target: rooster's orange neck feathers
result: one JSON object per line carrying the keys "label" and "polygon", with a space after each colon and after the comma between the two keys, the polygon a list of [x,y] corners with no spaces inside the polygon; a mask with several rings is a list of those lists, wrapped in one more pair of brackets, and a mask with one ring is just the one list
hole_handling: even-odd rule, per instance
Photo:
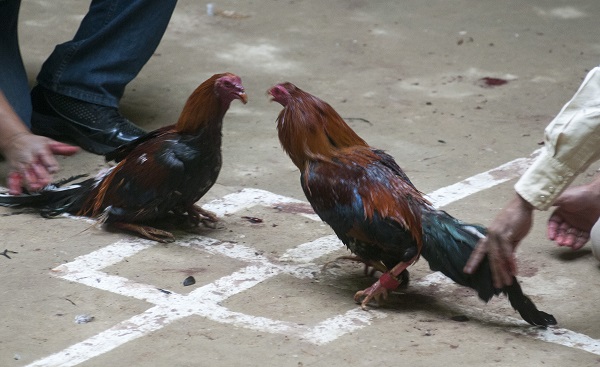
{"label": "rooster's orange neck feathers", "polygon": [[180,133],[194,134],[202,127],[216,119],[220,121],[230,105],[223,106],[215,90],[215,83],[218,78],[228,75],[226,74],[216,74],[198,86],[188,99],[175,126],[175,130]]}
{"label": "rooster's orange neck feathers", "polygon": [[331,160],[341,149],[353,146],[368,146],[366,142],[361,138],[347,125],[339,114],[327,103],[297,88],[291,96],[287,104],[278,117],[278,134],[283,147],[297,167],[302,171],[310,160]]}

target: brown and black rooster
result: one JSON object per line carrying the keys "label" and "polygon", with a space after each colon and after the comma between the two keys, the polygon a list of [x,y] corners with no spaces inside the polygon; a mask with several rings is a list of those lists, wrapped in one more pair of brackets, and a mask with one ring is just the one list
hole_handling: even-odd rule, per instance
{"label": "brown and black rooster", "polygon": [[463,269],[478,240],[485,235],[485,228],[460,221],[443,211],[437,210],[425,199],[390,155],[381,150],[371,147],[352,130],[329,104],[289,83],[274,85],[268,92],[274,100],[284,107],[277,119],[278,135],[283,148],[300,171],[302,188],[313,208],[323,221],[329,224],[341,240],[361,261],[383,272],[379,280],[370,287],[356,293],[355,299],[364,309],[370,300],[387,296],[387,292],[396,289],[403,280],[408,280],[407,268],[422,255],[428,262],[432,270],[441,272],[459,284],[475,289],[481,299],[487,302],[495,295],[505,293],[512,305],[529,324],[542,326],[553,325],[557,323],[552,315],[539,311],[530,299],[524,295],[516,278],[511,286],[500,289],[494,288],[489,265],[486,261],[473,275],[464,274]]}
{"label": "brown and black rooster", "polygon": [[216,182],[222,163],[221,147],[223,118],[233,100],[240,99],[245,105],[247,97],[240,78],[232,73],[215,74],[199,86],[189,97],[176,124],[157,129],[107,154],[105,160],[118,162],[115,166],[101,172],[95,177],[70,186],[50,185],[38,192],[14,196],[0,195],[0,205],[23,205],[40,207],[42,216],[53,216],[64,213],[96,218],[101,222],[120,229],[132,231],[150,239],[163,242],[174,239],[171,233],[144,224],[155,222],[170,214],[185,216],[196,225],[202,220],[216,221],[216,217],[195,204]]}

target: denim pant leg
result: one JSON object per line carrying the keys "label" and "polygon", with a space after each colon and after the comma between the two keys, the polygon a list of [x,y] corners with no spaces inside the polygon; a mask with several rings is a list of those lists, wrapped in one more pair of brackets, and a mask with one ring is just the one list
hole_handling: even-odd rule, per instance
{"label": "denim pant leg", "polygon": [[71,41],[58,45],[43,65],[37,79],[39,84],[58,93],[92,103],[113,107],[117,107],[127,85],[140,71],[155,51],[166,29],[176,4],[176,0],[94,0],[74,37]]}
{"label": "denim pant leg", "polygon": [[30,127],[32,109],[31,104],[28,81],[21,55],[18,40],[18,18],[21,0],[0,0],[0,89],[3,93],[11,106],[26,125]]}

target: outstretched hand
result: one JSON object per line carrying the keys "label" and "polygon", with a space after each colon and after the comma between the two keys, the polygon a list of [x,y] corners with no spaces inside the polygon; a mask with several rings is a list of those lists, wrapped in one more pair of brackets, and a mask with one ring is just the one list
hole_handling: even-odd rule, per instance
{"label": "outstretched hand", "polygon": [[566,190],[558,197],[554,203],[556,208],[548,220],[547,233],[548,238],[554,241],[560,246],[570,247],[574,250],[581,248],[589,240],[591,229],[600,216],[600,177],[593,182],[585,185],[573,187]]}
{"label": "outstretched hand", "polygon": [[464,269],[464,273],[473,274],[487,256],[490,264],[494,285],[498,289],[512,284],[513,279],[517,272],[517,268],[515,254],[516,249],[520,242],[527,234],[531,228],[533,221],[533,206],[518,195],[501,211],[488,228],[487,236],[479,241],[475,249],[471,255]]}
{"label": "outstretched hand", "polygon": [[55,141],[45,137],[35,135],[28,132],[23,132],[12,138],[9,145],[5,149],[3,153],[9,165],[8,186],[10,194],[16,195],[21,193],[24,186],[29,190],[34,191],[38,190],[49,184],[52,178],[52,174],[58,171],[59,165],[54,156],[55,155],[71,155],[77,152],[79,148]]}

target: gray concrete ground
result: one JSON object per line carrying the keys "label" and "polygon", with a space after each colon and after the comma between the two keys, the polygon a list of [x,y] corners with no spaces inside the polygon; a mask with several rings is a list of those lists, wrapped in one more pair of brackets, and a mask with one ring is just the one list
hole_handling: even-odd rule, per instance
{"label": "gray concrete ground", "polygon": [[[129,234],[105,231],[84,220],[64,217],[48,220],[30,212],[0,209],[1,250],[15,251],[0,259],[0,366],[87,366],[282,366],[391,365],[592,366],[600,364],[599,266],[588,247],[574,253],[556,247],[544,237],[547,213],[537,213],[535,227],[519,251],[522,286],[541,309],[554,314],[560,325],[544,331],[525,325],[503,297],[484,305],[470,291],[448,284],[431,272],[423,259],[411,268],[412,286],[392,295],[384,306],[360,312],[351,295],[373,282],[357,264],[341,263],[321,272],[321,264],[347,252],[331,238],[331,229],[309,216],[298,181],[298,173],[278,144],[274,120],[281,107],[268,101],[264,91],[274,83],[288,80],[330,102],[371,145],[388,150],[422,191],[430,193],[530,154],[539,147],[544,127],[572,95],[588,70],[599,63],[600,49],[597,34],[600,4],[597,0],[549,1],[439,1],[346,1],[257,0],[215,2],[216,16],[206,16],[206,2],[180,1],[167,32],[156,54],[128,89],[121,105],[126,115],[148,130],[173,122],[192,89],[212,74],[231,70],[242,77],[251,101],[245,106],[235,102],[224,120],[224,163],[218,183],[201,202],[223,214],[221,228],[176,233],[177,242],[165,245],[142,241]],[[23,1],[20,34],[24,59],[32,80],[54,45],[71,37],[87,8],[87,1]],[[513,167],[495,175],[498,185],[451,201],[444,209],[465,220],[487,224],[510,196],[520,167]],[[85,153],[62,160],[61,176],[95,172],[106,165],[101,157]],[[508,80],[506,85],[488,88],[479,81],[486,76]],[[76,324],[77,315],[94,316],[90,323]],[[184,288],[182,281],[191,274],[197,283]],[[595,172],[595,167],[578,179],[586,182]],[[262,223],[251,224],[244,216],[262,218]],[[2,161],[0,177],[6,177],[6,165]],[[456,316],[467,316],[468,322],[455,321]]]}

